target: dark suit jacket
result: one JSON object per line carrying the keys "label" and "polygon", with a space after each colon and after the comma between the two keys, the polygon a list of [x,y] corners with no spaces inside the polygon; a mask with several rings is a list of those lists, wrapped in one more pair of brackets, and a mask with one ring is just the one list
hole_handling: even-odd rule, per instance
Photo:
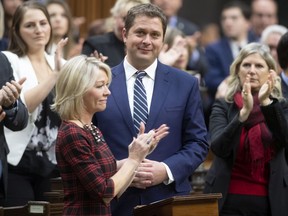
{"label": "dark suit jacket", "polygon": [[281,85],[282,93],[284,98],[288,99],[288,86],[283,80],[282,75],[280,75],[281,81]]}
{"label": "dark suit jacket", "polygon": [[[3,121],[0,122],[0,157],[2,162],[3,168],[3,175],[1,180],[0,189],[0,197],[4,195],[5,197],[7,190],[7,176],[8,172],[7,161],[7,155],[9,152],[9,148],[8,148],[4,134],[4,126],[14,131],[21,130],[26,127],[28,120],[28,113],[26,108],[23,103],[19,100],[18,101],[18,110],[15,116],[11,118],[5,117]],[[13,73],[11,66],[5,55],[1,52],[0,53],[0,89],[7,82],[14,80]]]}
{"label": "dark suit jacket", "polygon": [[[243,125],[238,119],[239,111],[234,104],[228,104],[222,99],[220,100],[216,100],[213,106],[210,121],[211,149],[215,156],[211,167],[206,177],[205,193],[222,193],[223,198],[219,200],[219,209],[221,209],[226,199],[229,187],[231,171],[235,160],[240,138],[240,136]],[[275,138],[279,149],[272,160],[270,162],[270,175],[268,192],[271,206],[272,216],[287,216],[288,208],[287,202],[288,200],[288,168],[284,154],[285,148],[288,148],[288,128],[287,124],[288,120],[288,105],[286,101],[279,102],[275,98],[273,104],[261,108],[269,129]]]}
{"label": "dark suit jacket", "polygon": [[229,70],[230,66],[233,61],[233,56],[232,51],[230,47],[229,41],[227,38],[223,38],[218,41],[207,46],[205,50],[206,57],[208,62],[208,71],[205,76],[205,82],[211,96],[213,99],[218,87],[218,86],[229,74]]}
{"label": "dark suit jacket", "polygon": [[[282,73],[280,76],[281,80],[281,86],[283,97],[286,98],[287,102],[288,100],[288,86],[284,81],[282,77]],[[288,148],[286,148],[286,152],[285,152],[287,164],[288,164]]]}
{"label": "dark suit jacket", "polygon": [[[175,182],[168,185],[162,183],[156,186],[150,187],[144,190],[142,189],[130,188],[111,206],[115,216],[121,215],[126,216],[132,215],[132,209],[137,205],[147,204],[152,202],[179,194],[187,194],[191,191],[191,186],[188,178],[198,166],[202,163],[206,156],[209,148],[206,138],[206,128],[203,116],[202,106],[197,79],[189,74],[174,68],[164,65],[158,61],[156,72],[153,95],[151,103],[149,115],[146,126],[146,132],[154,128],[158,128],[163,123],[167,124],[170,128],[168,136],[161,140],[156,149],[146,158],[166,163],[174,176]],[[105,139],[117,160],[128,157],[128,146],[131,142],[133,137],[137,136],[134,127],[128,100],[125,72],[124,72],[123,62],[112,69],[113,77],[110,87],[111,95],[108,99],[107,107],[105,111],[96,114],[94,120],[102,132]]]}
{"label": "dark suit jacket", "polygon": [[111,67],[118,65],[124,58],[125,56],[125,49],[124,42],[119,40],[115,35],[114,32],[110,32],[102,35],[93,36],[86,39],[83,45],[82,53],[88,56],[96,50],[99,52],[97,53],[101,53],[105,56],[108,56],[108,59],[104,62],[106,63]]}
{"label": "dark suit jacket", "polygon": [[[205,49],[205,53],[208,64],[208,70],[205,76],[205,82],[211,97],[214,99],[215,94],[219,85],[230,73],[230,66],[234,60],[232,52],[228,38],[224,37],[223,38],[214,43],[208,45]],[[250,38],[248,34],[248,41],[249,43],[253,41],[253,38]]]}

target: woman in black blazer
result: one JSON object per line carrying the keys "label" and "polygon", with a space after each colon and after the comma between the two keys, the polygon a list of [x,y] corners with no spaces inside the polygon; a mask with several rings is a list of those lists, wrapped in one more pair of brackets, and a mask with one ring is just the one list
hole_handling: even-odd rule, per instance
{"label": "woman in black blazer", "polygon": [[288,208],[288,167],[285,159],[284,152],[288,142],[288,104],[282,97],[280,79],[275,75],[276,65],[266,46],[258,43],[252,43],[245,46],[241,51],[230,67],[230,74],[227,91],[225,98],[216,100],[213,106],[210,118],[211,149],[215,155],[213,163],[206,177],[205,193],[222,193],[223,197],[219,202],[219,206],[220,216],[226,216],[231,215],[236,216],[241,215],[262,216],[287,216]]}

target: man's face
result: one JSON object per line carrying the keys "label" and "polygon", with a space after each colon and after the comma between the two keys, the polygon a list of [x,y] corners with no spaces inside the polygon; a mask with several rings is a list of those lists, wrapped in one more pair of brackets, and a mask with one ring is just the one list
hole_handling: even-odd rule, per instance
{"label": "man's face", "polygon": [[270,25],[276,24],[278,23],[277,12],[277,8],[274,2],[273,1],[265,0],[263,0],[253,1],[252,8],[251,25],[253,29],[257,36],[261,36],[262,33],[265,28]]}
{"label": "man's face", "polygon": [[138,69],[144,69],[151,65],[155,60],[158,56],[159,52],[163,45],[163,36],[164,38],[162,23],[160,19],[156,17],[153,18],[145,16],[139,16],[135,18],[134,23],[127,33],[125,27],[123,30],[123,39],[126,46],[127,52],[127,58],[128,62]]}
{"label": "man's face", "polygon": [[243,37],[247,34],[249,26],[249,22],[246,20],[241,11],[239,8],[235,7],[236,8],[230,8],[226,9],[222,12],[221,19],[221,25],[225,36],[231,39],[233,39],[235,40],[241,37]]}

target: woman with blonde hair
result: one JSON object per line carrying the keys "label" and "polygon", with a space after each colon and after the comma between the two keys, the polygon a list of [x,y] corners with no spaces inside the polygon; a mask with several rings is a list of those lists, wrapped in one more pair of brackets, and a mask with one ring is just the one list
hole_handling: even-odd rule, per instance
{"label": "woman with blonde hair", "polygon": [[288,193],[287,180],[288,166],[284,156],[285,151],[288,147],[288,105],[286,100],[282,97],[280,81],[276,74],[276,63],[271,55],[268,47],[259,43],[250,43],[243,48],[230,67],[230,77],[228,81],[228,86],[225,98],[217,99],[213,105],[210,121],[211,149],[215,156],[211,167],[206,177],[205,193],[222,193],[223,197],[219,202],[219,206],[220,216],[239,216],[250,215],[273,216],[286,216],[288,209]]}
{"label": "woman with blonde hair", "polygon": [[[88,57],[83,55],[75,57],[69,60],[63,67],[56,85],[56,95],[55,102],[52,107],[58,112],[62,120],[56,143],[56,155],[58,165],[62,179],[64,191],[64,210],[63,215],[91,215],[106,216],[111,215],[110,202],[114,197],[120,197],[132,181],[136,173],[136,169],[148,154],[152,152],[160,140],[168,134],[168,127],[162,124],[156,131],[152,130],[146,134],[143,133],[145,128],[142,122],[141,131],[136,139],[134,137],[129,146],[128,153],[128,158],[120,161],[116,161],[106,142],[100,130],[92,123],[92,119],[95,112],[100,112],[106,110],[107,99],[110,94],[109,85],[111,81],[111,72],[109,66],[93,57]],[[111,124],[116,124],[116,122],[111,122]]]}

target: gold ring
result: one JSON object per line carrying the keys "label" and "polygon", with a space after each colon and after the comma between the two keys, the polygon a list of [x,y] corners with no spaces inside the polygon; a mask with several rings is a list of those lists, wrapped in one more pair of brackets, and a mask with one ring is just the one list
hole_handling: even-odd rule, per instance
{"label": "gold ring", "polygon": [[242,91],[244,95],[247,95],[247,92],[246,91]]}

